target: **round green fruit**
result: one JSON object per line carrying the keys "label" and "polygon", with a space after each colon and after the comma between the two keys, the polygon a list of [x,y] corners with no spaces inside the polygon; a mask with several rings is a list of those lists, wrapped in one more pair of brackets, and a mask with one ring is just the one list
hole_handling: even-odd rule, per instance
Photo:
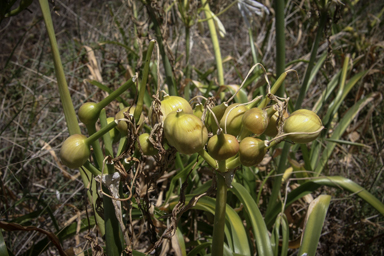
{"label": "round green fruit", "polygon": [[240,142],[239,151],[239,155],[241,164],[245,166],[254,166],[260,163],[263,159],[267,151],[267,147],[265,145],[264,141],[257,138],[250,137],[246,137]]}
{"label": "round green fruit", "polygon": [[209,139],[207,146],[208,152],[212,157],[213,158],[217,160],[225,160],[237,154],[239,150],[239,144],[236,138],[232,135],[220,132],[216,135],[215,135]]}
{"label": "round green fruit", "polygon": [[[134,113],[135,107],[131,106],[133,107],[127,107],[118,112],[115,116],[115,120],[125,119],[124,113],[128,111],[129,108],[129,115],[133,115]],[[117,130],[123,135],[127,135],[128,133],[128,127],[127,122],[122,120],[123,121],[119,121],[117,126],[116,127]]]}
{"label": "round green fruit", "polygon": [[283,128],[285,133],[290,133],[294,132],[303,133],[314,133],[312,134],[291,134],[287,137],[293,141],[293,142],[302,144],[310,142],[316,139],[319,135],[321,131],[322,126],[322,122],[318,115],[312,111],[304,109],[299,109],[291,114],[288,119],[285,120]]}
{"label": "round green fruit", "polygon": [[182,109],[178,109],[178,110],[170,113],[164,121],[164,131],[165,137],[170,145],[176,148],[180,153],[187,154],[191,154],[196,153],[203,149],[208,139],[208,131],[199,118],[192,114],[185,113]]}
{"label": "round green fruit", "polygon": [[60,153],[60,157],[63,164],[72,169],[81,167],[88,159],[89,158],[91,153],[89,147],[86,142],[86,136],[79,134],[74,134],[65,140],[61,148]]}
{"label": "round green fruit", "polygon": [[268,125],[268,116],[267,111],[263,110],[259,108],[251,108],[245,112],[242,118],[242,121],[244,128],[253,133],[257,136],[259,136],[264,133]]}
{"label": "round green fruit", "polygon": [[[279,116],[278,112],[276,111],[270,118],[268,124],[268,125],[264,133],[268,136],[270,137],[274,137],[276,136],[278,132],[277,125],[277,120]],[[287,119],[289,116],[288,112],[286,111],[284,111],[283,114],[284,119]]]}
{"label": "round green fruit", "polygon": [[[163,123],[166,118],[170,113],[179,109],[182,109],[185,113],[192,114],[193,114],[193,110],[188,101],[181,97],[177,96],[173,96],[165,95],[162,101],[161,102],[161,108],[160,108],[162,115],[162,119],[161,119]],[[157,116],[153,111],[152,106],[149,113],[150,120],[151,118],[152,125],[153,125],[160,122],[157,118]]]}
{"label": "round green fruit", "polygon": [[246,106],[236,103],[229,106],[228,107],[225,111],[225,112],[220,121],[220,127],[229,134],[236,136],[240,134],[242,129],[242,118],[244,114],[248,109]]}
{"label": "round green fruit", "polygon": [[[159,152],[149,140],[149,138],[150,134],[146,133],[144,133],[140,135],[138,139],[140,144],[141,149],[145,156],[146,155],[155,155]],[[139,150],[139,146],[137,142],[136,143],[135,145],[137,150]]]}
{"label": "round green fruit", "polygon": [[81,122],[85,124],[86,126],[89,125],[94,125],[99,117],[100,111],[96,103],[90,102],[85,102],[80,108],[78,112],[78,116]]}

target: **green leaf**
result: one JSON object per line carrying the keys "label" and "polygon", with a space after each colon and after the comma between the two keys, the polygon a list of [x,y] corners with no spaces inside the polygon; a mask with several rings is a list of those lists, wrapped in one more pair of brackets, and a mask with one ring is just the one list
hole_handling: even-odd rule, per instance
{"label": "green leaf", "polygon": [[[76,236],[78,223],[77,222],[73,222],[73,223],[66,227],[62,229],[62,230],[55,234],[58,238],[60,241],[64,241],[66,239],[75,235]],[[39,255],[43,252],[48,248],[50,244],[50,240],[48,238],[44,238],[38,242],[30,249],[24,254],[27,255]],[[82,232],[86,230],[90,230],[94,225],[95,227],[95,220],[93,216],[92,216],[88,218],[90,219],[85,218],[81,220],[80,228],[80,232]]]}
{"label": "green leaf", "polygon": [[[178,174],[174,176],[171,181],[170,184],[169,188],[166,194],[166,197],[165,202],[169,202],[168,201],[172,194],[177,182],[179,182],[179,180],[180,178],[183,183],[191,169],[195,164],[196,163],[195,160],[192,160],[185,168],[177,173]],[[195,167],[195,169],[199,167],[200,165],[204,160],[203,158],[200,158]],[[194,156],[197,157],[197,154]],[[196,159],[195,157],[194,159]]]}
{"label": "green leaf", "polygon": [[287,218],[285,214],[281,214],[281,220],[280,218],[281,223],[282,235],[282,241],[281,252],[280,256],[287,256],[288,252],[289,238],[289,224]]}
{"label": "green leaf", "polygon": [[184,239],[183,234],[179,228],[177,228],[176,233],[176,238],[178,242],[181,253],[182,256],[186,256],[187,255],[186,252],[186,248]]}
{"label": "green leaf", "polygon": [[251,220],[251,224],[256,242],[258,253],[260,255],[268,256],[272,256],[273,254],[271,243],[266,225],[262,216],[258,208],[256,203],[244,187],[240,184],[233,182],[233,188],[230,189],[238,198],[244,206],[245,210],[248,215],[250,220]]}
{"label": "green leaf", "polygon": [[197,246],[192,250],[188,253],[188,256],[194,256],[199,255],[200,251],[211,246],[213,244],[210,242],[205,242],[207,243],[203,243]]}
{"label": "green leaf", "polygon": [[[308,194],[312,193],[322,186],[328,186],[346,190],[358,196],[364,200],[372,206],[377,210],[384,216],[384,204],[365,189],[349,179],[339,176],[335,176],[331,177],[330,176],[326,177],[319,177],[309,180],[288,194],[285,207],[286,208],[294,202],[299,199]],[[270,214],[265,218],[265,223],[270,226],[274,219],[282,210],[279,204],[272,209]]]}
{"label": "green leaf", "polygon": [[331,196],[327,195],[321,195],[313,201],[311,203],[308,210],[303,234],[301,244],[298,255],[302,255],[306,252],[308,256],[316,256],[316,251],[321,233],[324,222],[331,198]]}
{"label": "green leaf", "polygon": [[0,229],[0,255],[4,256],[8,256],[8,250],[3,237],[2,233],[2,229]]}
{"label": "green leaf", "polygon": [[[374,100],[378,95],[378,93],[370,93],[367,97],[360,100],[352,107],[348,111],[343,117],[338,124],[334,130],[330,139],[333,140],[338,140],[343,134],[352,121],[359,112],[363,108],[370,102],[374,101]],[[318,163],[315,169],[315,176],[319,176],[322,171],[327,163],[328,159],[331,155],[336,145],[336,142],[329,142],[326,146]],[[318,144],[316,145],[319,147],[322,145]]]}
{"label": "green leaf", "polygon": [[349,141],[342,140],[332,139],[324,139],[327,141],[336,143],[341,144],[350,145],[354,146],[367,147],[369,148],[370,147],[366,145],[361,143],[357,143]]}
{"label": "green leaf", "polygon": [[[238,103],[244,103],[248,102],[247,94],[245,90],[242,88],[236,95],[234,98],[235,102]],[[230,90],[232,94],[236,93],[239,87],[238,85],[225,85],[226,88]]]}
{"label": "green leaf", "polygon": [[[225,236],[232,254],[230,255],[250,255],[250,247],[248,241],[247,235],[242,221],[239,216],[233,208],[227,204],[226,207],[226,213]],[[201,197],[193,208],[200,210],[207,211],[213,214],[215,213],[215,199],[208,197]],[[193,195],[186,195],[186,204],[190,201]],[[172,202],[169,207],[173,208],[175,206],[176,202]]]}

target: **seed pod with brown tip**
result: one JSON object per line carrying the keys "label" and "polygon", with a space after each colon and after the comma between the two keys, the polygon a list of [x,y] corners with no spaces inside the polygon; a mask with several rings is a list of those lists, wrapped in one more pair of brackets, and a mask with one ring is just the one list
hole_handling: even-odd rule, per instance
{"label": "seed pod with brown tip", "polygon": [[203,149],[208,139],[208,131],[199,118],[192,114],[184,113],[183,109],[177,109],[179,110],[170,113],[164,121],[164,133],[165,137],[170,145],[175,147],[180,153],[187,154],[191,154],[196,153]]}
{"label": "seed pod with brown tip", "polygon": [[261,140],[257,138],[250,137],[246,137],[240,142],[239,151],[239,155],[241,164],[245,166],[254,166],[260,163],[263,159],[267,151],[267,148],[263,140]]}
{"label": "seed pod with brown tip", "polygon": [[291,114],[289,118],[285,120],[283,129],[285,133],[299,132],[300,133],[308,133],[317,132],[312,134],[292,134],[288,135],[289,139],[296,143],[307,143],[312,141],[316,139],[319,135],[321,131],[320,130],[322,127],[322,122],[318,115],[312,111],[305,109],[299,109]]}
{"label": "seed pod with brown tip", "polygon": [[225,160],[237,154],[239,150],[239,144],[236,138],[232,135],[228,134],[224,134],[221,129],[221,131],[209,139],[207,146],[208,152],[212,157],[213,158],[217,160]]}

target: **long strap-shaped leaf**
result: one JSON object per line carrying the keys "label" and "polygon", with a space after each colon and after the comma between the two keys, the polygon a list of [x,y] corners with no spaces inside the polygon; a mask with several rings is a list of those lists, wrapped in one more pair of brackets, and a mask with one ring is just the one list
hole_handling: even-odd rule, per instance
{"label": "long strap-shaped leaf", "polygon": [[330,202],[331,196],[327,195],[321,195],[310,203],[308,211],[306,218],[305,226],[298,255],[302,255],[306,253],[306,255],[311,256],[315,256],[317,247],[326,215]]}
{"label": "long strap-shaped leaf", "polygon": [[[248,241],[247,235],[242,221],[239,216],[236,212],[231,206],[227,205],[226,208],[226,225],[225,232],[226,238],[229,244],[229,247],[232,251],[232,255],[251,255],[250,248]],[[193,209],[197,209],[207,211],[214,214],[215,210],[215,199],[208,197],[204,197],[199,199],[199,200],[193,208]],[[186,195],[186,202],[187,204],[192,197],[192,195]],[[173,202],[169,204],[172,209],[177,203]]]}
{"label": "long strap-shaped leaf", "polygon": [[[362,99],[359,101],[351,108],[349,110],[344,116],[339,123],[332,134],[331,139],[336,140],[338,140],[355,117],[363,107],[364,107],[370,102],[374,101],[375,98],[379,96],[379,93],[370,93],[366,98]],[[336,144],[335,142],[329,142],[324,150],[319,162],[316,166],[315,171],[315,176],[319,176],[322,171],[327,163],[328,159],[330,156]]]}
{"label": "long strap-shaped leaf", "polygon": [[[288,194],[285,207],[287,207],[297,200],[303,197],[308,194],[312,193],[322,186],[327,186],[339,188],[347,190],[350,192],[355,194],[364,200],[372,206],[377,210],[384,216],[384,204],[370,193],[362,187],[357,184],[351,180],[340,176],[335,176],[331,177],[319,177],[309,180]],[[273,222],[275,218],[281,211],[280,205],[277,205],[265,219],[265,223],[269,226]]]}
{"label": "long strap-shaped leaf", "polygon": [[266,225],[259,209],[258,208],[256,203],[245,188],[240,184],[233,182],[233,188],[229,189],[238,197],[238,199],[242,202],[251,222],[251,223],[255,238],[258,252],[258,255],[269,256],[273,256],[273,253],[271,243]]}
{"label": "long strap-shaped leaf", "polygon": [[2,229],[0,229],[0,255],[8,256],[8,250],[3,237],[2,233]]}

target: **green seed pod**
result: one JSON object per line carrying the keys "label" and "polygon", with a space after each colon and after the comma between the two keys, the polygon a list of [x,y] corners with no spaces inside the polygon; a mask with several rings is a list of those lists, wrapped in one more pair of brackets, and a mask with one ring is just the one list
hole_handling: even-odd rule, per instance
{"label": "green seed pod", "polygon": [[[188,102],[188,101],[181,97],[177,96],[173,96],[165,95],[162,101],[161,102],[162,121],[163,123],[168,114],[178,109],[182,109],[185,113],[189,114],[193,114],[193,112],[192,108]],[[151,119],[152,126],[153,125],[160,122],[157,120],[157,116],[153,113],[152,106],[149,113],[149,116]]]}
{"label": "green seed pod", "polygon": [[176,148],[180,153],[187,154],[192,154],[198,152],[203,148],[206,143],[208,139],[208,133],[206,128],[200,119],[192,114],[184,113],[183,109],[177,109],[179,110],[170,113],[164,121],[164,131],[165,137],[170,145]]}
{"label": "green seed pod", "polygon": [[[125,118],[124,113],[128,111],[128,109],[130,109],[129,112],[130,115],[133,115],[134,113],[135,107],[127,107],[117,113],[115,116],[115,120],[117,120]],[[116,129],[123,135],[127,135],[128,133],[128,127],[126,122],[124,121],[119,121],[118,126],[117,124]]]}
{"label": "green seed pod", "polygon": [[[276,121],[277,123],[278,115],[279,115],[277,111],[271,116],[273,117],[270,117],[268,125],[264,133],[268,136],[271,137],[275,137],[277,134],[278,133],[277,126]],[[289,117],[289,113],[286,111],[284,111],[283,114],[284,119],[286,119]]]}
{"label": "green seed pod", "polygon": [[239,155],[241,164],[245,166],[254,166],[260,163],[263,159],[267,151],[267,147],[265,145],[264,141],[257,138],[250,137],[246,137],[240,142],[239,149]]}
{"label": "green seed pod", "polygon": [[201,104],[196,104],[194,109],[193,110],[193,114],[199,118],[200,120],[202,116],[204,111],[204,106]]}
{"label": "green seed pod", "polygon": [[[146,155],[155,155],[159,152],[158,151],[154,146],[149,140],[149,138],[150,134],[146,133],[144,133],[140,135],[139,138],[138,137],[140,143],[141,149],[145,156]],[[135,144],[137,150],[139,150],[139,146],[137,142]]]}
{"label": "green seed pod", "polygon": [[[116,128],[116,127],[112,129],[109,132],[111,139],[113,142],[117,142],[120,138],[120,136],[119,132]],[[114,117],[108,117],[107,120],[107,124],[112,123],[110,122],[114,122]]]}
{"label": "green seed pod", "polygon": [[242,129],[242,118],[244,114],[248,109],[246,106],[236,103],[231,105],[226,109],[226,110],[220,121],[220,126],[225,132],[225,123],[226,125],[226,132],[231,135],[236,136],[240,134]]}
{"label": "green seed pod", "polygon": [[236,138],[236,137],[233,136],[229,134],[225,134],[221,131],[222,132],[218,132],[218,135],[215,135],[209,139],[207,146],[208,152],[212,157],[213,158],[217,160],[225,160],[237,154],[239,150],[239,144]]}
{"label": "green seed pod", "polygon": [[81,122],[85,124],[86,126],[89,125],[94,125],[99,117],[100,111],[100,109],[98,108],[96,103],[90,102],[85,102],[80,108],[78,112],[78,116]]}
{"label": "green seed pod", "polygon": [[244,128],[253,133],[257,136],[259,136],[264,133],[268,125],[268,116],[267,111],[263,110],[259,108],[251,108],[245,112],[242,118],[242,121]]}
{"label": "green seed pod", "polygon": [[296,134],[288,135],[289,139],[296,143],[302,143],[302,144],[310,142],[314,140],[319,136],[320,132],[319,130],[322,126],[322,122],[318,115],[312,111],[304,109],[299,109],[291,114],[289,118],[285,120],[283,128],[285,133],[299,132],[302,133],[310,132],[314,132],[318,131],[317,133],[311,134]]}
{"label": "green seed pod", "polygon": [[73,169],[81,167],[87,160],[90,156],[91,153],[89,147],[86,142],[86,136],[79,134],[74,134],[65,140],[61,148],[60,152],[60,156],[62,163],[68,167]]}
{"label": "green seed pod", "polygon": [[[210,111],[206,113],[208,114],[207,115],[205,120],[205,124],[209,132],[216,134],[217,130],[221,127],[218,127],[214,118],[211,112]],[[219,123],[229,105],[225,104],[227,103],[223,103],[221,104],[216,106],[212,108],[212,111],[215,115]]]}

